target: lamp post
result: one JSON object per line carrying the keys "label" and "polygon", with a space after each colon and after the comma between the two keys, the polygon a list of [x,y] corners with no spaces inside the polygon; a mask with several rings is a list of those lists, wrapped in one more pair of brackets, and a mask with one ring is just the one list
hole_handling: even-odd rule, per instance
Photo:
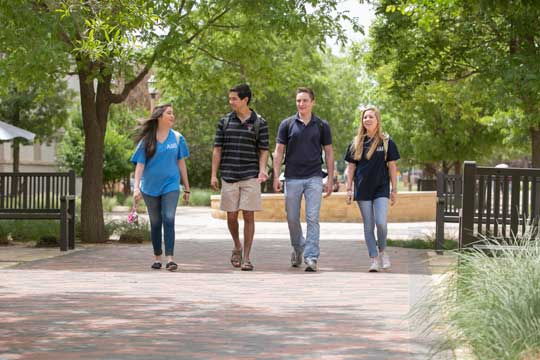
{"label": "lamp post", "polygon": [[155,102],[158,92],[156,86],[157,81],[154,75],[151,75],[147,81],[148,93],[149,91],[150,99],[150,113],[152,113],[155,106]]}

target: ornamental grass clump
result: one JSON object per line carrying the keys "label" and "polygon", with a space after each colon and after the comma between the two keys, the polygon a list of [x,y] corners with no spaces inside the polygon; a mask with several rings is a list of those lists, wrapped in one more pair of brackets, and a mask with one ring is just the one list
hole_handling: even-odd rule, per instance
{"label": "ornamental grass clump", "polygon": [[476,359],[518,360],[539,359],[540,351],[540,237],[537,233],[529,232],[521,237],[513,240],[510,244],[504,241],[493,239],[485,239],[475,245],[489,245],[497,250],[486,251],[476,248],[458,253],[457,265],[435,283],[429,294],[415,306],[412,313],[413,318],[428,337],[433,338],[434,333],[438,334],[432,349],[434,354],[449,350],[464,350]]}

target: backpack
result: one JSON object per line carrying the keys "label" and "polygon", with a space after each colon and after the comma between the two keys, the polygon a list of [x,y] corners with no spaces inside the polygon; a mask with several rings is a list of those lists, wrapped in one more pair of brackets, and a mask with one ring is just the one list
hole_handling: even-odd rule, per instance
{"label": "backpack", "polygon": [[[319,129],[320,135],[321,155],[321,164],[324,164],[324,160],[322,155],[323,149],[323,143],[322,145],[323,139],[323,124],[322,120],[318,119],[317,122]],[[288,135],[291,131],[295,120],[295,117],[290,117],[292,118],[287,119],[287,138],[289,136]],[[283,162],[285,165],[286,161],[286,158],[288,146],[285,149],[285,154]]]}
{"label": "backpack", "polygon": [[385,133],[383,135],[383,141],[384,157],[385,163],[387,159],[388,146],[390,137],[390,135],[386,133]]}
{"label": "backpack", "polygon": [[[262,118],[257,112],[256,114],[257,116],[255,120],[254,125],[255,138],[256,146],[258,143],[260,130],[260,126],[262,119]],[[233,115],[233,111],[224,117],[223,129],[222,130],[224,135],[226,130]]]}
{"label": "backpack", "polygon": [[180,144],[180,138],[181,134],[173,129],[172,130],[175,136],[178,147]]}

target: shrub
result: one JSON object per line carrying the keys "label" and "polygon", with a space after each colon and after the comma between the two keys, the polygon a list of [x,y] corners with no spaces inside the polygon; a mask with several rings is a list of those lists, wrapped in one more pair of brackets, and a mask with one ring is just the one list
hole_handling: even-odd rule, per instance
{"label": "shrub", "polygon": [[55,248],[59,246],[59,239],[55,236],[41,236],[40,238],[35,245],[36,248],[46,248],[55,247]]}
{"label": "shrub", "polygon": [[11,245],[11,240],[9,236],[9,233],[8,228],[5,224],[4,222],[0,222],[0,246],[4,246]]}
{"label": "shrub", "polygon": [[[138,202],[138,205],[137,210],[139,213],[146,212],[146,208],[145,204],[143,200],[142,200]],[[125,199],[124,206],[127,206],[131,208],[133,205],[133,197],[129,197]]]}
{"label": "shrub", "polygon": [[19,242],[38,241],[43,236],[58,236],[60,229],[59,221],[53,220],[0,220],[0,227],[5,234],[10,233],[13,240]]}
{"label": "shrub", "polygon": [[122,206],[125,205],[125,204],[127,197],[123,192],[117,192],[115,195],[116,200],[117,204]]}
{"label": "shrub", "polygon": [[124,220],[116,220],[110,221],[105,224],[106,232],[108,234],[109,238],[113,236],[117,237],[121,242],[136,243],[147,241],[151,240],[149,228],[149,222],[139,219],[137,224],[131,224]]}
{"label": "shrub", "polygon": [[[190,199],[189,206],[210,206],[211,202],[210,198],[213,192],[211,189],[210,189],[191,188]],[[179,205],[184,206],[183,204],[182,197],[182,192],[180,195],[179,201]]]}
{"label": "shrub", "polygon": [[[434,342],[433,351],[437,352],[465,347],[478,359],[518,360],[533,359],[540,351],[540,237],[529,234],[520,239],[513,240],[518,243],[517,249],[511,250],[506,248],[488,253],[474,249],[459,253],[456,266],[436,285],[431,289],[431,293],[416,305],[411,313],[427,334],[437,331],[442,335]],[[485,243],[502,243],[492,239],[485,239]]]}
{"label": "shrub", "polygon": [[118,205],[116,197],[103,197],[102,200],[103,210],[106,212],[111,212],[114,207]]}
{"label": "shrub", "polygon": [[[435,249],[435,243],[434,239],[426,238],[428,239],[419,239],[401,240],[397,240],[387,239],[387,246],[407,248],[422,249]],[[443,243],[443,250],[453,250],[458,248],[458,241],[451,239],[445,239]]]}

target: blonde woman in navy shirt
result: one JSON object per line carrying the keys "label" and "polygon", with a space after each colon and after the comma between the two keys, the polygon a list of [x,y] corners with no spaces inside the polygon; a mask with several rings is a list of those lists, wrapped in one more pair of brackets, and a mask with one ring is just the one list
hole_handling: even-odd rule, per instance
{"label": "blonde woman in navy shirt", "polygon": [[175,120],[172,106],[168,104],[159,106],[154,109],[150,118],[142,125],[141,130],[136,139],[138,145],[131,159],[132,163],[136,164],[134,184],[134,200],[138,201],[142,196],[147,207],[151,226],[151,236],[155,259],[151,269],[161,269],[162,243],[162,232],[163,235],[167,260],[166,269],[170,271],[178,270],[178,265],[173,261],[175,237],[175,215],[179,197],[180,184],[180,177],[184,186],[183,200],[186,204],[189,200],[190,190],[185,160],[190,154],[184,137],[172,129]]}
{"label": "blonde woman in navy shirt", "polygon": [[[378,272],[380,268],[387,269],[391,267],[390,258],[386,252],[388,204],[394,205],[396,201],[397,189],[397,169],[396,162],[400,157],[397,147],[391,138],[382,132],[380,111],[375,107],[368,107],[362,111],[361,123],[356,136],[350,144],[344,159],[348,162],[347,171],[347,202],[350,203],[354,198],[360,209],[364,225],[364,235],[371,261],[369,269],[370,272]],[[377,240],[374,231],[376,225],[377,231]]]}

